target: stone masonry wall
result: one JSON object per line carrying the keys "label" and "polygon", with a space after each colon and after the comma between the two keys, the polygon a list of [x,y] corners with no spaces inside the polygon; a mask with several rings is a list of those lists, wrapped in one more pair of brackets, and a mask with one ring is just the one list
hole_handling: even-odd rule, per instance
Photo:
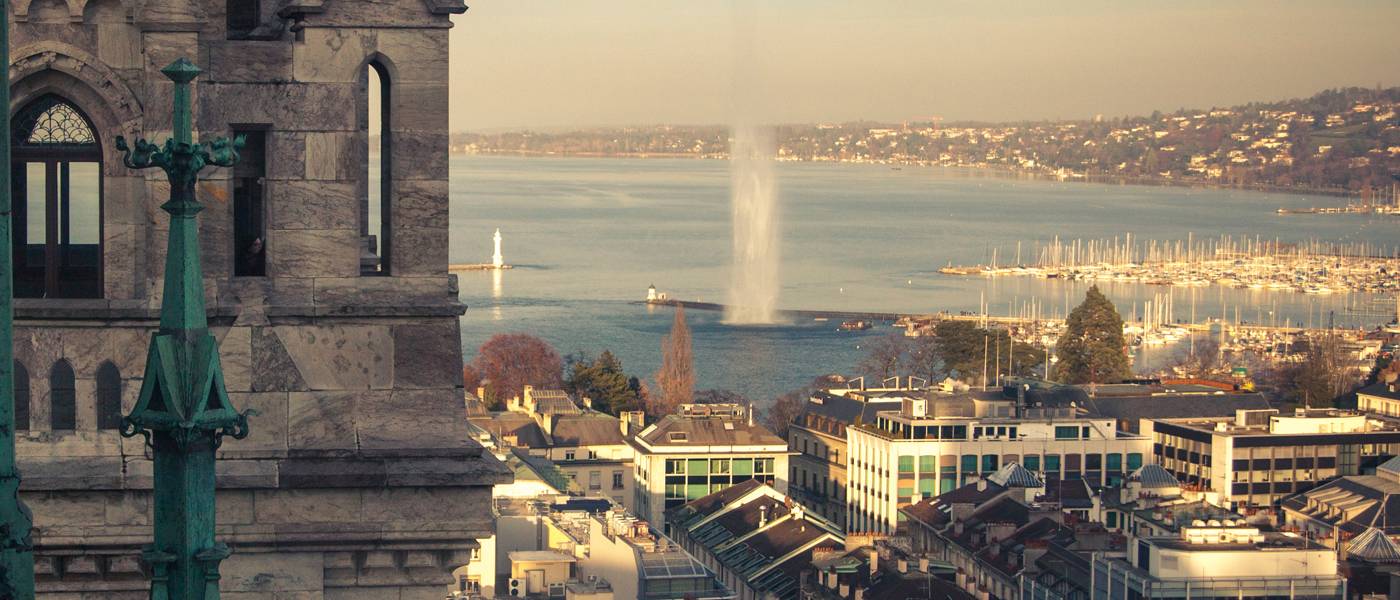
{"label": "stone masonry wall", "polygon": [[[489,486],[509,478],[507,470],[468,438],[462,412],[461,353],[455,283],[447,272],[447,39],[450,15],[466,8],[454,0],[299,0],[263,3],[264,40],[227,40],[224,2],[166,0],[16,0],[11,5],[12,114],[35,98],[56,93],[87,115],[102,146],[103,298],[17,300],[16,358],[28,371],[30,421],[17,440],[24,498],[34,512],[41,599],[146,598],[146,577],[138,553],[151,536],[151,460],[143,441],[98,428],[97,369],[108,360],[120,371],[123,413],[135,403],[160,302],[168,217],[158,207],[169,195],[161,172],[126,170],[113,147],[116,135],[160,141],[169,135],[172,86],[158,70],[181,56],[205,69],[194,88],[195,127],[201,139],[227,135],[234,124],[266,127],[266,277],[235,277],[230,169],[209,169],[198,189],[206,297],[231,399],[241,409],[252,409],[248,439],[226,441],[218,453],[218,534],[235,552],[222,568],[224,599],[439,599],[477,540],[493,534]],[[360,275],[361,219],[368,186],[364,70],[370,60],[384,67],[390,80],[392,270],[388,276]],[[73,367],[76,392],[76,430],[53,432],[50,372],[61,359]]]}

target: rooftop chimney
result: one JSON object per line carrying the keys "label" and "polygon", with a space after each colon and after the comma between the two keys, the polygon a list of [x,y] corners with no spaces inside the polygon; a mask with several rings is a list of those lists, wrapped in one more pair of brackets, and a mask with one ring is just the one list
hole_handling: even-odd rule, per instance
{"label": "rooftop chimney", "polygon": [[767,523],[767,513],[768,507],[765,505],[760,505],[759,508],[760,513],[760,517],[758,526],[760,528],[764,527]]}

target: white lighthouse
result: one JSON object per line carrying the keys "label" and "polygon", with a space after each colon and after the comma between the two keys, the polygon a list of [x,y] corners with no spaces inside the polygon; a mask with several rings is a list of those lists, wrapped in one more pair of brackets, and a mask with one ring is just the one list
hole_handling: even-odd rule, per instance
{"label": "white lighthouse", "polygon": [[502,236],[498,227],[495,231],[493,238],[494,242],[494,250],[492,258],[492,266],[496,269],[502,269],[504,266],[502,251]]}

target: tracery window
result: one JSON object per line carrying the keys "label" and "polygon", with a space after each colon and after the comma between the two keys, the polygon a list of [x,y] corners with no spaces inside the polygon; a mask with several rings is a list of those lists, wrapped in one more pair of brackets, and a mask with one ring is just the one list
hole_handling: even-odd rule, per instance
{"label": "tracery window", "polygon": [[74,106],[57,95],[47,95],[34,100],[17,112],[12,121],[12,165],[14,280],[16,297],[94,298],[102,296],[102,257],[101,146],[91,122]]}

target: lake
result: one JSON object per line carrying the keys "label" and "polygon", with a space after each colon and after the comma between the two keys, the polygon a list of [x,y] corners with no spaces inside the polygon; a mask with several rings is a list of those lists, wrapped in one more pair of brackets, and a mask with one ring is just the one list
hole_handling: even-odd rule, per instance
{"label": "lake", "polygon": [[[1001,264],[1012,262],[1019,241],[1027,263],[1036,244],[1059,238],[1111,239],[1130,233],[1136,239],[1170,241],[1226,235],[1301,242],[1310,240],[1394,244],[1397,220],[1368,215],[1280,216],[1275,209],[1339,203],[1339,199],[1227,190],[1111,185],[1006,179],[929,168],[781,162],[776,168],[782,232],[781,308],[906,312],[977,311],[984,297],[993,314],[1005,314],[1032,298],[1061,316],[1084,296],[1085,282],[1020,278],[950,277],[936,273],[944,265],[988,263],[995,247]],[[459,273],[461,300],[470,307],[461,322],[466,359],[495,332],[529,332],[552,343],[560,353],[614,351],[630,374],[648,377],[659,367],[661,339],[671,327],[672,309],[640,305],[649,284],[677,299],[724,302],[730,275],[729,164],[708,160],[451,157],[451,262],[490,262],[493,229],[501,228],[508,271]],[[722,387],[762,401],[828,373],[850,373],[863,355],[862,346],[888,329],[838,333],[835,322],[805,322],[774,326],[736,327],[721,324],[718,312],[690,311],[699,389]],[[1100,286],[1126,317],[1155,294],[1173,293],[1177,319],[1187,319],[1194,304],[1198,319],[1225,313],[1247,320],[1376,325],[1384,319],[1347,315],[1347,305],[1374,300],[1364,294],[1309,295],[1282,291],[1150,286],[1137,283]]]}

